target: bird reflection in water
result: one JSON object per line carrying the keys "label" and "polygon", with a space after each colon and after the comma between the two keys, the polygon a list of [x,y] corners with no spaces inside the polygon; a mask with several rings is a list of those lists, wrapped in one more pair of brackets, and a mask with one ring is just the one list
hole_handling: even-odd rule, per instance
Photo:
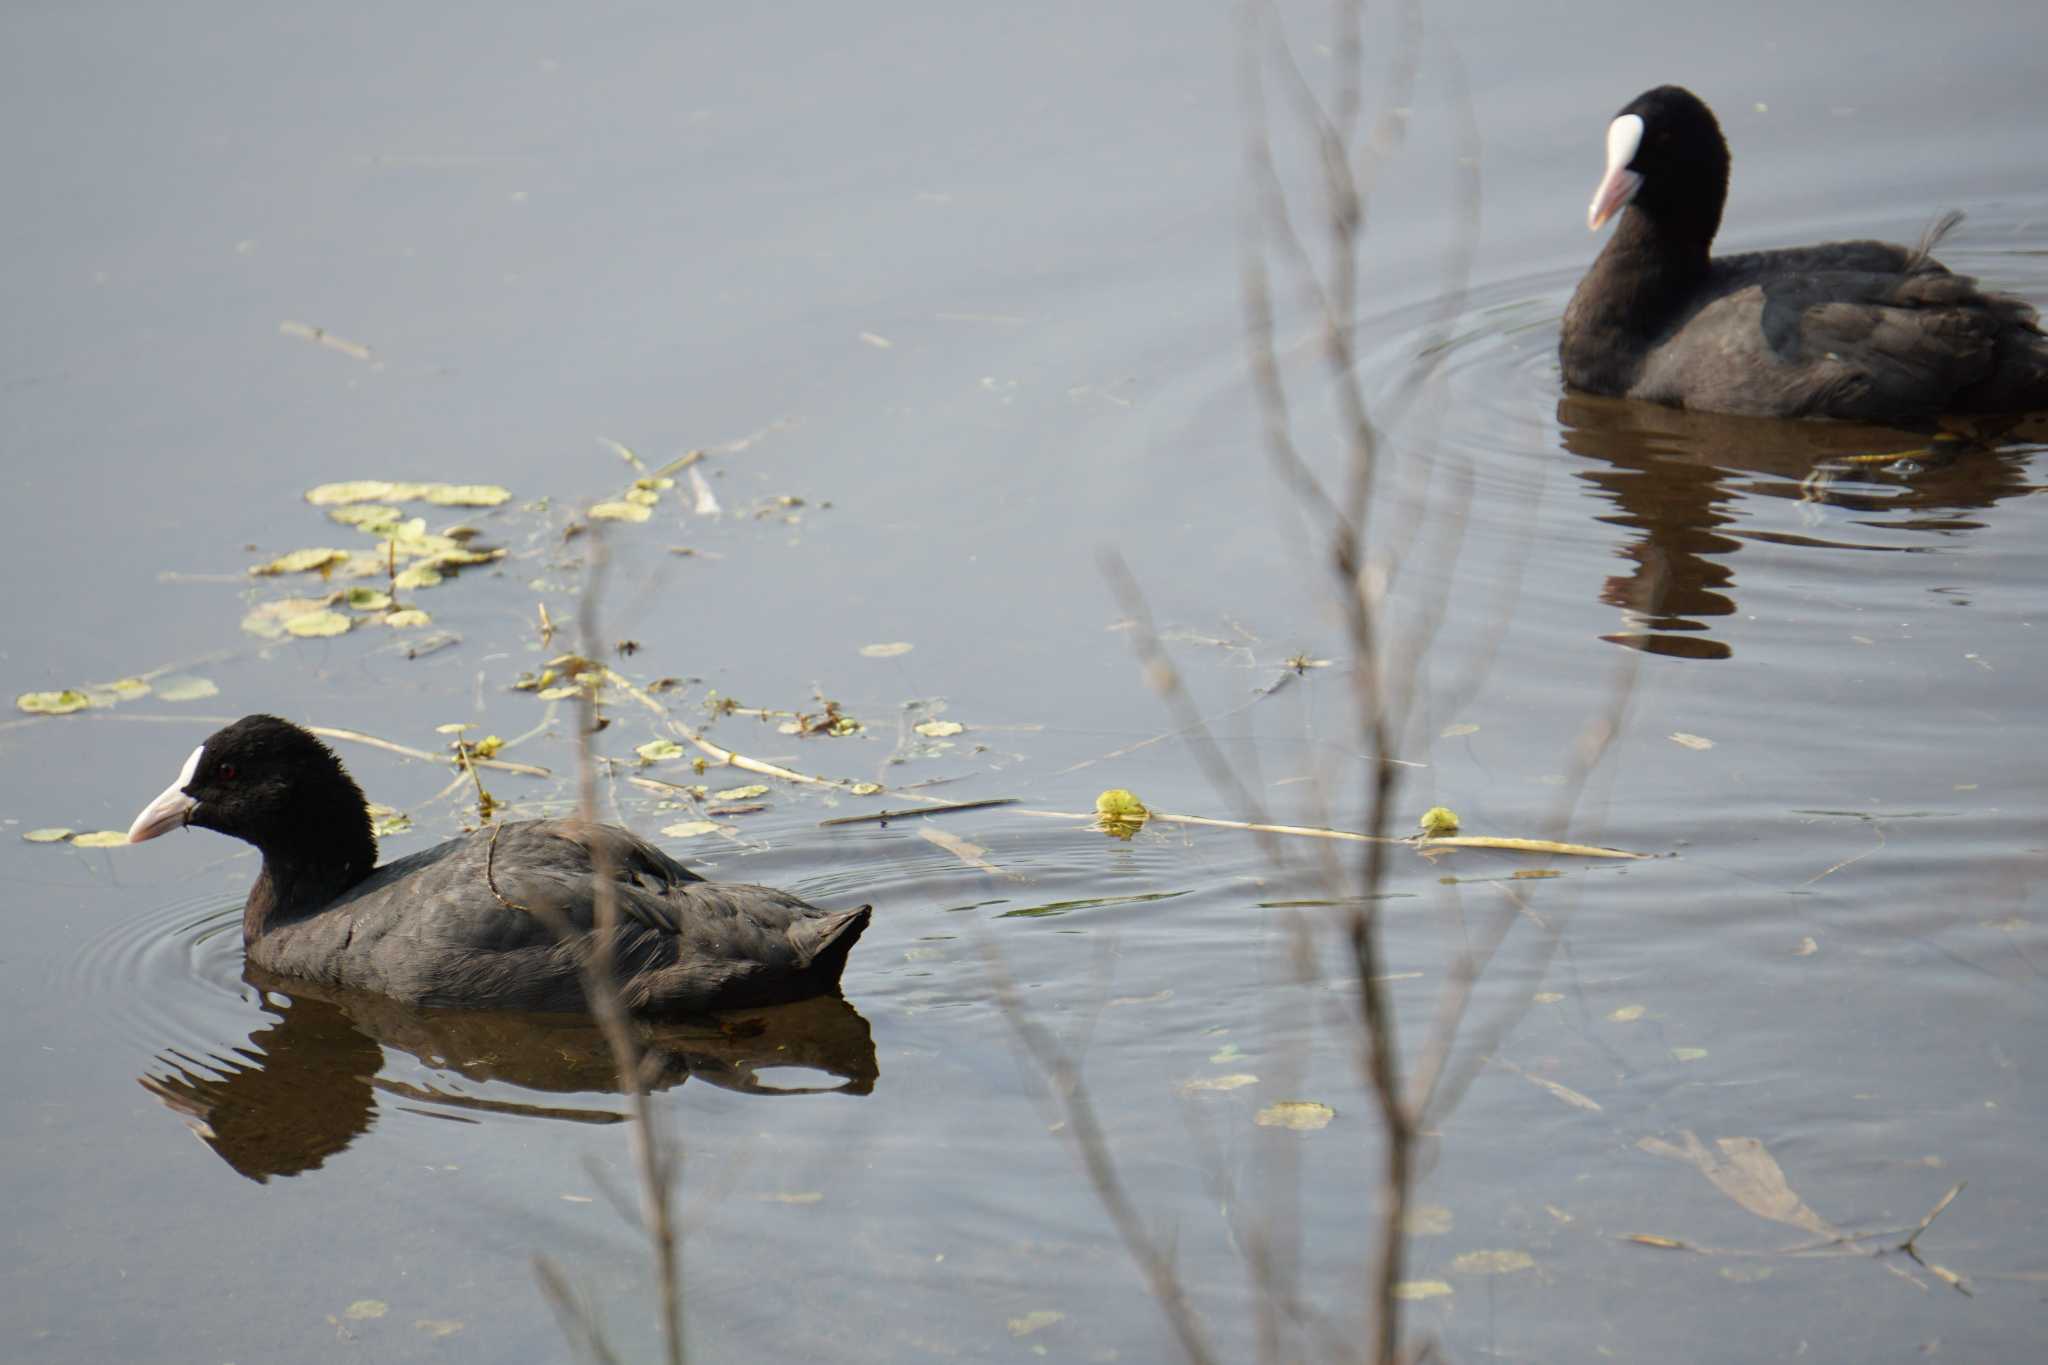
{"label": "bird reflection in water", "polygon": [[[380,1076],[386,1047],[409,1053],[436,1071],[472,1082],[500,1082],[542,1094],[615,1094],[620,1089],[604,1034],[584,1016],[414,1009],[383,997],[310,985],[249,967],[244,973],[271,1019],[230,1054],[198,1058],[172,1048],[139,1083],[172,1109],[233,1169],[258,1183],[316,1169],[373,1125],[380,1093],[410,1112],[459,1121],[484,1112],[594,1124],[625,1123],[625,1112],[601,1106],[549,1105],[465,1095],[458,1086],[413,1084]],[[869,1094],[879,1074],[868,1022],[841,997],[832,995],[689,1020],[636,1022],[651,1091],[670,1089],[692,1079],[750,1095]],[[782,1082],[786,1069],[837,1078],[836,1083]]]}
{"label": "bird reflection in water", "polygon": [[1726,659],[1733,646],[1711,634],[1713,620],[1737,612],[1735,552],[1747,541],[1833,550],[1918,553],[1936,546],[1771,531],[1744,525],[1740,501],[1771,496],[1849,513],[1848,524],[1889,531],[1969,532],[1982,524],[1963,514],[2033,492],[2024,461],[2000,451],[2000,443],[2048,438],[2048,423],[2005,421],[1939,435],[1844,423],[1794,422],[1693,412],[1622,400],[1567,394],[1556,409],[1566,450],[1602,463],[1576,472],[1617,509],[1598,520],[1636,533],[1615,552],[1634,567],[1605,581],[1598,598],[1623,612],[1626,627],[1601,638],[1643,652],[1688,659]]}

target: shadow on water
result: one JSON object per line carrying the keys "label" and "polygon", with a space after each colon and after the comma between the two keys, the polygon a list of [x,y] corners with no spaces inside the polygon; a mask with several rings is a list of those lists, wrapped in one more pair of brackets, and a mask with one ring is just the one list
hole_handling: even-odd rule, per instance
{"label": "shadow on water", "polygon": [[[1565,450],[1604,464],[1577,474],[1618,510],[1597,519],[1636,533],[1617,553],[1634,567],[1605,579],[1598,598],[1624,613],[1626,627],[1601,638],[1626,647],[1675,658],[1720,660],[1732,657],[1732,645],[1711,635],[1712,620],[1737,614],[1734,556],[1746,540],[1826,550],[1925,553],[1935,544],[1899,542],[1894,533],[1961,533],[1981,529],[1981,522],[1964,514],[2034,492],[2025,461],[2009,458],[1997,443],[1847,423],[1792,422],[1704,413],[1567,393],[1556,407]],[[1854,537],[1757,529],[1736,505],[1752,495],[1805,504],[1801,519],[1814,529],[1846,512],[1848,525],[1881,535]],[[1998,440],[2041,435],[2030,425],[1996,434]]]}
{"label": "shadow on water", "polygon": [[[246,973],[271,1021],[251,1033],[245,1045],[202,1059],[168,1048],[140,1083],[171,1109],[186,1116],[202,1140],[236,1171],[256,1182],[313,1171],[373,1126],[379,1093],[413,1111],[461,1122],[475,1112],[602,1125],[626,1122],[627,1114],[610,1108],[544,1105],[469,1096],[454,1085],[421,1085],[380,1077],[386,1046],[408,1053],[429,1067],[470,1082],[498,1082],[545,1094],[611,1094],[620,1089],[608,1044],[594,1022],[577,1016],[415,1009],[385,998],[289,981],[250,966]],[[841,997],[830,996],[779,1006],[640,1025],[650,1091],[669,1090],[691,1079],[752,1095],[870,1094],[880,1074],[868,1022]],[[779,1076],[785,1070],[837,1076],[838,1084],[805,1084]]]}

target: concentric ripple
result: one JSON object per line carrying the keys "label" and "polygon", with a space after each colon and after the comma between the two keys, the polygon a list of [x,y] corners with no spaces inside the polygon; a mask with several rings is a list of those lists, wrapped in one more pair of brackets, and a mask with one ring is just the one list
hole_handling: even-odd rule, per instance
{"label": "concentric ripple", "polygon": [[245,1035],[249,1019],[248,988],[241,979],[240,904],[224,901],[217,892],[179,897],[116,919],[80,946],[69,968],[69,986],[83,1003],[118,1021],[131,1040],[152,1052],[171,1044],[188,1049],[231,1045]]}

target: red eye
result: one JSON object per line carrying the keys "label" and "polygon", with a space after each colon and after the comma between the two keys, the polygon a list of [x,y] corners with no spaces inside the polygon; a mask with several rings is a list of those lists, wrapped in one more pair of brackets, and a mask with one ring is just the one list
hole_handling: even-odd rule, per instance
{"label": "red eye", "polygon": [[217,778],[223,781],[233,781],[237,775],[236,769],[233,764],[222,764],[218,769],[216,774]]}

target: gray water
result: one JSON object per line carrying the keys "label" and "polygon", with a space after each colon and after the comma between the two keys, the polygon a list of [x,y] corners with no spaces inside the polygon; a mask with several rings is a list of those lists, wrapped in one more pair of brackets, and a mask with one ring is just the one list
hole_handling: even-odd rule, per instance
{"label": "gray water", "polygon": [[[569,1354],[529,1266],[557,1259],[629,1359],[656,1349],[644,1246],[607,1197],[632,1167],[589,1035],[565,1023],[437,1021],[244,981],[234,924],[254,856],[209,833],[105,850],[20,840],[33,828],[121,829],[216,724],[258,709],[436,751],[466,721],[551,777],[489,776],[516,815],[571,801],[570,712],[510,684],[546,661],[536,604],[575,631],[583,510],[634,477],[604,437],[657,466],[695,448],[721,513],[696,515],[686,485],[612,534],[599,638],[640,644],[612,661],[725,746],[811,774],[1022,804],[931,822],[982,851],[971,863],[906,822],[821,828],[818,821],[904,803],[779,782],[725,834],[663,841],[709,873],[877,907],[834,1007],[678,1035],[657,1113],[683,1144],[688,1337],[698,1359],[1153,1361],[1174,1349],[996,995],[998,961],[1029,1015],[1077,1050],[1123,1178],[1227,1359],[1254,1354],[1250,1231],[1292,1229],[1304,1294],[1339,1340],[1359,1340],[1381,1132],[1357,1072],[1340,943],[1307,847],[1275,866],[1243,832],[1154,824],[1129,843],[1023,810],[1084,812],[1110,786],[1171,812],[1231,816],[1145,684],[1101,552],[1127,563],[1225,754],[1276,817],[1359,823],[1349,651],[1291,498],[1266,461],[1242,357],[1238,23],[1230,8],[351,7],[17,7],[0,21],[12,249],[1,260],[9,692],[203,677],[218,693],[0,723],[0,882],[8,891],[1,1340],[7,1359],[546,1361]],[[1951,461],[1857,462],[1915,437],[1710,420],[1561,397],[1553,354],[1562,303],[1598,244],[1581,227],[1609,114],[1646,85],[1682,80],[1719,109],[1736,156],[1725,245],[1912,236],[1945,207],[1971,215],[1942,256],[2001,288],[2048,301],[2039,8],[1519,6],[1432,5],[1403,143],[1374,190],[1362,283],[1358,381],[1377,412],[1403,407],[1389,467],[1435,470],[1429,502],[1383,508],[1381,526],[1417,535],[1389,602],[1398,620],[1449,586],[1400,797],[1403,822],[1442,802],[1475,834],[1547,833],[1671,856],[1620,865],[1483,854],[1393,859],[1385,921],[1392,990],[1412,1058],[1459,949],[1505,906],[1519,916],[1472,1015],[1512,1021],[1456,1109],[1428,1136],[1408,1275],[1450,1290],[1410,1304],[1409,1331],[1462,1360],[2024,1359],[2038,1352],[2042,984],[2039,585],[2048,575],[2038,440]],[[266,642],[239,628],[253,603],[312,586],[244,574],[295,547],[368,545],[302,494],[357,477],[501,483],[501,508],[414,511],[509,552],[417,596],[432,626]],[[1968,1185],[1919,1242],[1970,1294],[1899,1256],[1787,1256],[1813,1234],[1757,1215],[1671,1150],[1763,1150],[1814,1219],[1899,1240],[1959,1181]],[[412,814],[391,855],[456,832],[475,812],[447,766],[342,744],[372,798]],[[1334,420],[1305,319],[1288,310],[1281,337],[1303,450],[1334,471]],[[689,818],[628,777],[740,787],[751,775],[671,760],[603,785],[608,809],[646,834]],[[703,706],[710,694],[782,711],[838,700],[862,733],[801,739]],[[1482,200],[1467,288],[1458,292],[1459,158],[1476,153]],[[1584,783],[1571,779],[1576,737],[1620,695],[1619,735]],[[1319,10],[1288,14],[1307,74],[1330,80]],[[1283,1099],[1328,1105],[1328,1127],[1297,1133],[1254,1122]],[[1367,109],[1383,97],[1394,27],[1370,17]],[[627,764],[655,722],[628,703],[602,741]],[[1303,924],[1321,959],[1305,984],[1292,957]]]}

